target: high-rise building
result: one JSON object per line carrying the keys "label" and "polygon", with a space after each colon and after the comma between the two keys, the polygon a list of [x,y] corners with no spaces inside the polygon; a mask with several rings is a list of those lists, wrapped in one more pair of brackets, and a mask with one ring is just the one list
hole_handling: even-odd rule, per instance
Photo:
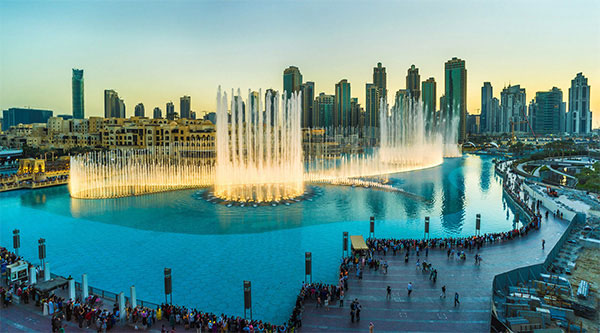
{"label": "high-rise building", "polygon": [[314,127],[326,128],[333,125],[333,119],[335,100],[335,95],[327,95],[322,92],[316,97],[314,105],[314,110],[317,115],[317,122]]}
{"label": "high-rise building", "polygon": [[[260,95],[258,91],[252,91],[250,94],[249,99],[250,97],[249,104],[249,112],[251,118],[253,114],[258,114],[259,110],[262,111],[261,109],[260,100]],[[247,121],[251,123],[254,123],[258,121],[257,119],[248,119]],[[251,112],[251,110],[256,110],[256,112]],[[266,115],[268,114],[263,114],[264,117],[268,116]],[[267,122],[266,120],[265,123]]]}
{"label": "high-rise building", "polygon": [[145,109],[143,103],[138,103],[135,107],[134,111],[134,115],[137,117],[145,117]]}
{"label": "high-rise building", "polygon": [[498,127],[501,121],[502,114],[501,113],[500,101],[497,97],[493,97],[491,101],[490,113],[492,120],[492,124],[493,132],[491,133],[498,133],[499,131],[499,127]]}
{"label": "high-rise building", "polygon": [[267,119],[266,123],[269,123],[269,125],[273,126],[275,117],[275,108],[276,100],[275,96],[279,93],[275,90],[271,89],[267,89],[265,93],[265,104],[264,108],[266,113],[265,116]]}
{"label": "high-rise building", "polygon": [[481,131],[483,133],[492,133],[496,132],[495,127],[495,115],[493,115],[491,109],[492,105],[493,93],[493,88],[490,82],[484,82],[481,91],[481,119],[480,117]]}
{"label": "high-rise building", "polygon": [[301,86],[302,98],[302,128],[309,128],[314,127],[313,123],[313,119],[314,97],[315,99],[314,92],[315,86],[314,82],[304,82]]}
{"label": "high-rise building", "polygon": [[153,111],[153,118],[156,119],[161,119],[162,117],[162,111],[159,107],[155,107]]}
{"label": "high-rise building", "polygon": [[180,118],[184,118],[189,119],[191,118],[191,97],[186,95],[180,98]]}
{"label": "high-rise building", "polygon": [[422,98],[424,115],[425,119],[425,123],[428,134],[437,126],[435,114],[437,105],[437,98],[436,83],[434,78],[431,77],[426,80],[422,82],[421,96]]}
{"label": "high-rise building", "polygon": [[[459,117],[458,138],[459,142],[464,142],[466,138],[466,134],[467,86],[467,71],[465,65],[465,61],[455,57],[445,63],[445,80],[446,112],[443,119],[455,119],[455,117]],[[451,124],[453,122],[448,122],[447,126]]]}
{"label": "high-rise building", "polygon": [[126,107],[124,101],[124,100],[119,98],[118,101],[118,117],[121,118],[126,118]]}
{"label": "high-rise building", "polygon": [[386,68],[382,66],[382,62],[378,62],[376,67],[373,68],[373,83],[376,87],[380,89],[380,97],[383,98],[387,97],[387,83]]}
{"label": "high-rise building", "polygon": [[527,110],[526,93],[524,88],[520,88],[520,85],[516,85],[512,86],[510,85],[504,88],[501,93],[501,120],[499,132],[503,133],[522,132],[527,132]]}
{"label": "high-rise building", "polygon": [[119,97],[117,92],[113,90],[104,90],[104,118],[120,118],[120,109],[121,105]]}
{"label": "high-rise building", "polygon": [[350,124],[349,126],[353,128],[359,128],[360,126],[360,119],[361,107],[359,103],[358,102],[358,98],[351,98],[351,105],[350,120]]}
{"label": "high-rise building", "polygon": [[287,98],[290,98],[293,92],[297,92],[300,91],[300,87],[302,83],[302,76],[297,66],[290,66],[284,70],[283,77],[283,88],[286,94]]}
{"label": "high-rise building", "polygon": [[565,128],[565,109],[566,105],[563,101],[563,96],[562,92],[559,88],[553,87],[550,91],[542,92],[537,92],[535,99],[530,106],[530,118],[533,125],[533,129],[536,134],[542,135],[563,133]]}
{"label": "high-rise building", "polygon": [[339,127],[346,128],[350,126],[351,102],[351,88],[350,84],[347,79],[344,79],[335,85],[335,109],[333,122],[335,127]]}
{"label": "high-rise building", "polygon": [[84,90],[83,69],[72,69],[72,100],[73,118],[78,119],[85,119],[84,106]]}
{"label": "high-rise building", "polygon": [[381,91],[375,84],[371,83],[366,83],[366,103],[365,126],[367,129],[367,135],[370,137],[374,137],[376,131],[373,129],[379,127],[379,111],[381,96]]}
{"label": "high-rise building", "polygon": [[166,104],[166,119],[170,120],[174,120],[177,118],[177,114],[175,112],[174,105],[175,104],[171,101]]}
{"label": "high-rise building", "polygon": [[592,115],[590,109],[590,87],[588,84],[588,80],[582,73],[578,73],[575,78],[571,82],[571,86],[569,89],[569,98],[567,131],[574,134],[587,134],[591,133],[592,125]]}
{"label": "high-rise building", "polygon": [[421,91],[420,90],[421,87],[419,71],[414,64],[407,70],[406,83],[406,88],[411,98],[415,100],[419,100]]}
{"label": "high-rise building", "polygon": [[20,124],[47,123],[49,118],[53,117],[53,111],[49,110],[32,109],[20,108],[10,108],[7,110],[3,110],[2,119],[2,130],[8,130],[11,126],[15,126]]}
{"label": "high-rise building", "polygon": [[235,95],[237,96],[233,96],[232,103],[231,117],[231,121],[236,123],[241,122],[245,122],[245,114],[246,106],[244,101],[242,97]]}

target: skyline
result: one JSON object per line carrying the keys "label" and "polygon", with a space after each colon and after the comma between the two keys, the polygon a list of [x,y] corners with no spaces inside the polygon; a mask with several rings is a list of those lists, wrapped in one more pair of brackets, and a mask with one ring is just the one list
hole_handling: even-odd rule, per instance
{"label": "skyline", "polygon": [[[352,96],[365,108],[365,84],[372,82],[372,69],[380,61],[387,70],[389,95],[405,87],[407,70],[413,64],[418,68],[422,82],[433,76],[436,80],[438,101],[444,89],[444,63],[454,56],[465,60],[467,72],[467,111],[472,114],[479,114],[482,82],[491,81],[496,98],[504,86],[519,84],[526,89],[528,104],[538,91],[547,91],[556,86],[562,90],[566,102],[571,81],[580,71],[589,79],[594,128],[600,127],[600,96],[593,91],[600,74],[600,25],[594,20],[600,12],[600,3],[582,1],[566,4],[560,2],[484,4],[471,2],[449,5],[442,2],[358,3],[343,8],[336,2],[307,6],[292,2],[269,6],[272,2],[203,2],[145,3],[143,15],[137,15],[139,1],[124,2],[116,12],[110,2],[64,2],[52,4],[36,2],[0,2],[0,45],[12,51],[0,54],[0,109],[25,106],[54,110],[56,114],[72,114],[71,70],[78,67],[84,70],[86,117],[104,115],[104,90],[114,89],[126,103],[128,116],[133,115],[134,106],[141,102],[148,111],[157,106],[164,110],[166,103],[187,95],[192,97],[191,109],[201,118],[203,111],[216,111],[216,89],[220,85],[226,90],[241,88],[244,94],[249,89],[283,89],[283,70],[289,66],[298,66],[305,81],[315,81],[315,97],[321,92],[334,95],[334,85],[344,78],[351,83]],[[292,17],[301,23],[299,33],[292,34],[279,28]],[[363,11],[374,6],[386,7],[375,17],[362,17]],[[344,26],[336,23],[341,17],[356,24]],[[333,18],[328,21],[318,19],[326,12]],[[523,9],[515,14],[513,6]],[[453,15],[461,20],[449,20]]]}

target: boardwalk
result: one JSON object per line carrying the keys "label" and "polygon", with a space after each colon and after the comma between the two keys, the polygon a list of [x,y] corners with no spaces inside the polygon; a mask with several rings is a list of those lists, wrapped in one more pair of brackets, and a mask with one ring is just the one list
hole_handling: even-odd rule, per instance
{"label": "boardwalk", "polygon": [[[448,259],[445,251],[431,250],[427,259],[438,271],[438,280],[435,284],[429,280],[429,275],[415,269],[416,258],[413,252],[408,264],[404,264],[404,256],[393,256],[391,250],[385,258],[390,266],[387,275],[366,269],[362,280],[357,280],[354,274],[349,280],[349,289],[346,294],[344,308],[340,308],[335,305],[328,311],[316,308],[314,303],[306,303],[303,321],[303,331],[361,331],[368,332],[369,323],[374,322],[376,332],[396,332],[400,331],[419,332],[431,331],[442,332],[489,332],[491,313],[492,282],[494,275],[519,267],[543,262],[568,225],[568,221],[555,220],[550,213],[549,220],[543,219],[541,230],[530,232],[526,237],[501,244],[484,247],[478,252],[483,258],[481,265],[474,265],[475,250],[469,253],[466,260]],[[357,297],[362,306],[361,319],[360,323],[351,323],[349,304]],[[391,286],[393,296],[391,300],[386,299],[386,286]],[[455,308],[453,298],[456,291],[460,296],[460,305]],[[410,297],[406,296],[408,282],[413,282],[413,291]],[[441,287],[446,284],[446,299],[440,299]],[[545,251],[541,249],[541,239],[546,239]],[[425,257],[421,250],[421,262]]]}

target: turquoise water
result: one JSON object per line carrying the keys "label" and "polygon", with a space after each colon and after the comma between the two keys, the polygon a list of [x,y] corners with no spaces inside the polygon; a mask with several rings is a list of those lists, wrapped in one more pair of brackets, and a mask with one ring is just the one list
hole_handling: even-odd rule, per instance
{"label": "turquoise water", "polygon": [[279,322],[287,319],[304,276],[304,252],[311,251],[313,258],[313,280],[335,282],[337,265],[342,249],[342,233],[369,235],[369,216],[376,216],[375,235],[379,237],[422,237],[424,216],[431,217],[431,237],[469,235],[475,233],[475,214],[482,214],[482,232],[505,231],[515,226],[513,214],[501,191],[501,178],[495,174],[491,157],[466,155],[462,158],[447,159],[440,167],[392,175],[390,179],[393,185],[415,195],[410,196],[370,189],[335,186],[315,186],[319,195],[311,201],[305,201],[288,206],[268,207],[228,207],[196,199],[196,190],[170,192],[137,197],[103,200],[82,200],[69,198],[67,187],[0,193],[1,241],[4,247],[12,245],[12,230],[18,228],[21,232],[21,255],[37,262],[37,239],[46,238],[48,260],[54,273],[73,276],[79,281],[82,273],[88,273],[89,285],[111,291],[129,293],[129,286],[136,285],[138,299],[159,303],[164,300],[163,267],[171,267],[173,279],[173,302],[209,311],[243,315],[243,280],[252,280],[253,317]]}

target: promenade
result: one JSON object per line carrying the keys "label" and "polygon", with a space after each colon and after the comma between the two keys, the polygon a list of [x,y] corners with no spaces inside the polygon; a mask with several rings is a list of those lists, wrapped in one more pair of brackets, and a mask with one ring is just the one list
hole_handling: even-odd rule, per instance
{"label": "promenade", "polygon": [[[332,303],[328,312],[316,306],[315,302],[306,302],[302,328],[306,331],[368,331],[370,322],[374,323],[376,332],[396,332],[400,331],[417,332],[489,332],[491,314],[492,280],[496,274],[524,266],[543,262],[570,222],[554,218],[550,212],[548,219],[543,218],[540,231],[529,231],[526,236],[493,245],[486,245],[479,250],[466,251],[467,260],[448,259],[446,251],[437,249],[429,250],[429,256],[425,258],[425,251],[421,251],[420,256],[421,262],[425,259],[439,272],[436,284],[429,280],[429,274],[416,269],[416,255],[412,250],[409,262],[404,263],[404,253],[394,256],[390,250],[386,256],[376,254],[375,257],[387,260],[389,267],[387,274],[365,268],[362,281],[355,277],[355,270],[351,271],[343,309]],[[349,305],[357,297],[362,307],[360,322],[351,323]],[[483,260],[480,265],[475,265],[474,254],[480,253]],[[459,292],[460,304],[454,308],[454,293]],[[412,295],[407,297],[407,286],[410,281],[413,285]],[[440,299],[441,287],[445,285],[447,298]],[[387,286],[392,287],[392,298],[387,300],[386,293]],[[546,242],[544,251],[541,245],[543,238]],[[542,208],[542,216],[547,211]]]}

